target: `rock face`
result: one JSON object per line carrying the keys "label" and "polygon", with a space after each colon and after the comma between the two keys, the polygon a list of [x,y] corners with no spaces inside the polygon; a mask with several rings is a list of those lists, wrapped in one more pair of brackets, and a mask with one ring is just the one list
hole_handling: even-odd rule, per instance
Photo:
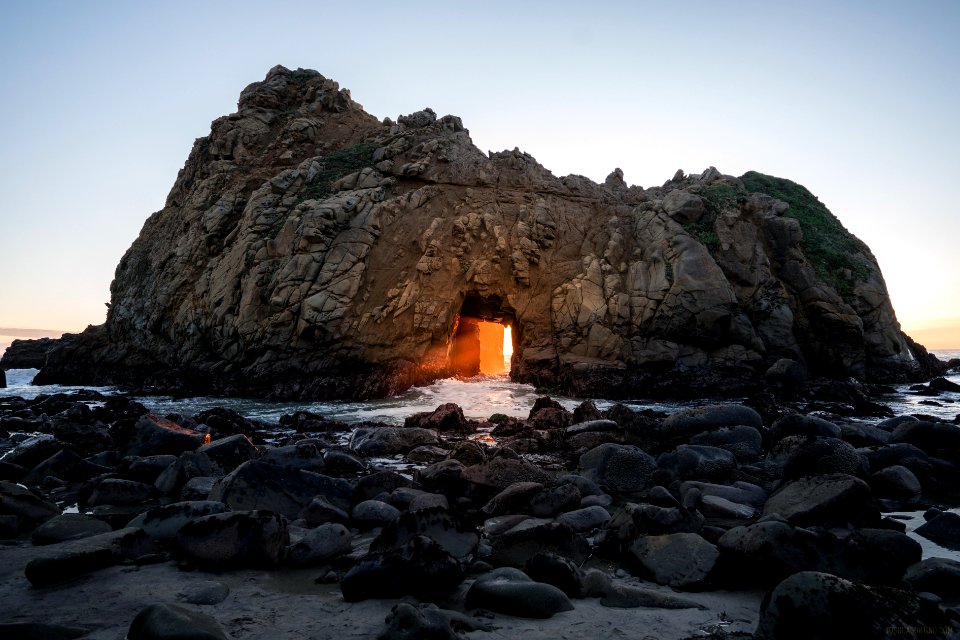
{"label": "rock face", "polygon": [[36,339],[23,339],[13,340],[9,347],[3,352],[0,358],[0,369],[42,368],[45,364],[46,354],[48,350],[57,344],[57,340],[52,338],[40,338]]}
{"label": "rock face", "polygon": [[900,331],[875,259],[810,192],[792,182],[752,172],[738,178],[710,169],[700,176],[678,175],[659,188],[627,187],[617,171],[602,185],[576,175],[558,178],[520,150],[482,154],[458,118],[427,110],[379,123],[334,82],[315,72],[276,67],[241,93],[237,113],[213,121],[210,135],[197,140],[162,209],[151,216],[117,268],[106,324],[62,339],[50,349],[37,382],[133,384],[153,388],[298,397],[368,397],[397,393],[411,385],[469,369],[456,347],[479,319],[512,325],[512,377],[583,395],[702,393],[755,382],[781,358],[800,362],[810,374],[887,381],[928,374],[935,363]]}

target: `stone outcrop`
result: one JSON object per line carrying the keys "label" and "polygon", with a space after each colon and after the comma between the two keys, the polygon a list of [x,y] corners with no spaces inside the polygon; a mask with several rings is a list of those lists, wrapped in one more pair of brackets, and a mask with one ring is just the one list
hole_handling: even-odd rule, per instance
{"label": "stone outcrop", "polygon": [[47,351],[56,344],[56,339],[47,337],[35,339],[18,339],[13,341],[2,354],[0,358],[0,369],[15,369],[34,368],[39,369],[44,367]]}
{"label": "stone outcrop", "polygon": [[701,175],[677,174],[660,188],[628,187],[618,169],[601,185],[577,175],[558,178],[520,150],[485,154],[475,147],[459,118],[425,111],[378,122],[334,82],[313,71],[276,68],[241,93],[237,113],[213,121],[210,135],[197,140],[162,209],[151,216],[117,268],[106,324],[60,340],[50,351],[36,382],[97,383],[186,391],[297,397],[368,397],[390,394],[455,372],[457,331],[480,319],[510,324],[513,330],[512,378],[584,395],[649,395],[736,390],[760,380],[772,365],[785,358],[802,364],[811,375],[890,381],[925,375],[936,362],[901,332],[874,257],[807,190],[791,182],[751,172],[737,179],[710,168]]}

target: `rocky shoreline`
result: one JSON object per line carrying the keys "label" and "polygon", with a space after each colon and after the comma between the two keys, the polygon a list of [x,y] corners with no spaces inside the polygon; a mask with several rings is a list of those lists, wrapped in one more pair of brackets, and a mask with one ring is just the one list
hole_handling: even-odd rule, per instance
{"label": "rocky shoreline", "polygon": [[[93,392],[0,399],[0,595],[3,638],[342,638],[553,638],[634,637],[795,638],[816,629],[823,638],[960,637],[960,561],[921,557],[921,547],[888,512],[928,510],[917,533],[947,548],[960,549],[960,516],[948,510],[960,494],[960,416],[952,423],[905,415],[884,417],[881,405],[843,403],[824,391],[816,403],[760,394],[741,404],[708,405],[664,414],[616,405],[602,412],[589,400],[570,412],[548,397],[538,399],[525,420],[495,414],[486,421],[469,421],[454,403],[408,418],[403,426],[340,423],[301,410],[269,425],[221,408],[190,416],[155,416],[130,398]],[[944,379],[926,388],[952,397],[959,392]]]}

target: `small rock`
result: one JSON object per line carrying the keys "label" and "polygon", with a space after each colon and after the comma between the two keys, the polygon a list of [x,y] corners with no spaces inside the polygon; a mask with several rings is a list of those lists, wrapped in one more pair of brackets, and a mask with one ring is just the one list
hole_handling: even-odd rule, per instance
{"label": "small rock", "polygon": [[227,598],[230,591],[229,587],[224,583],[215,581],[200,581],[202,582],[192,583],[183,588],[177,595],[178,600],[191,604],[198,605],[211,605],[218,604]]}
{"label": "small rock", "polygon": [[147,607],[136,616],[127,633],[127,640],[229,640],[229,638],[213,617],[175,605],[155,604]]}

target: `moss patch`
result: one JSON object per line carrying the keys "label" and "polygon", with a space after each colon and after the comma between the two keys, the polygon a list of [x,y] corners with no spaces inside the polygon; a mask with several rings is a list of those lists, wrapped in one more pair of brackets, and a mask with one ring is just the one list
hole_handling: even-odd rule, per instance
{"label": "moss patch", "polygon": [[842,295],[850,294],[855,282],[866,280],[870,273],[870,268],[854,255],[865,254],[869,251],[865,244],[848,231],[832,213],[811,193],[804,187],[789,180],[749,171],[740,178],[748,191],[763,193],[788,203],[791,207],[783,214],[799,221],[803,235],[801,249],[814,268],[819,278],[836,289]]}
{"label": "moss patch", "polygon": [[378,144],[365,142],[328,153],[321,159],[321,169],[313,181],[306,185],[301,195],[301,201],[309,199],[324,199],[330,195],[333,183],[347,175],[373,166],[373,154]]}
{"label": "moss patch", "polygon": [[696,222],[682,224],[687,233],[702,243],[713,256],[720,248],[720,242],[715,229],[715,224],[719,215],[728,210],[737,209],[740,201],[747,195],[746,191],[737,185],[723,184],[716,184],[702,189],[698,194],[705,201],[707,212]]}

